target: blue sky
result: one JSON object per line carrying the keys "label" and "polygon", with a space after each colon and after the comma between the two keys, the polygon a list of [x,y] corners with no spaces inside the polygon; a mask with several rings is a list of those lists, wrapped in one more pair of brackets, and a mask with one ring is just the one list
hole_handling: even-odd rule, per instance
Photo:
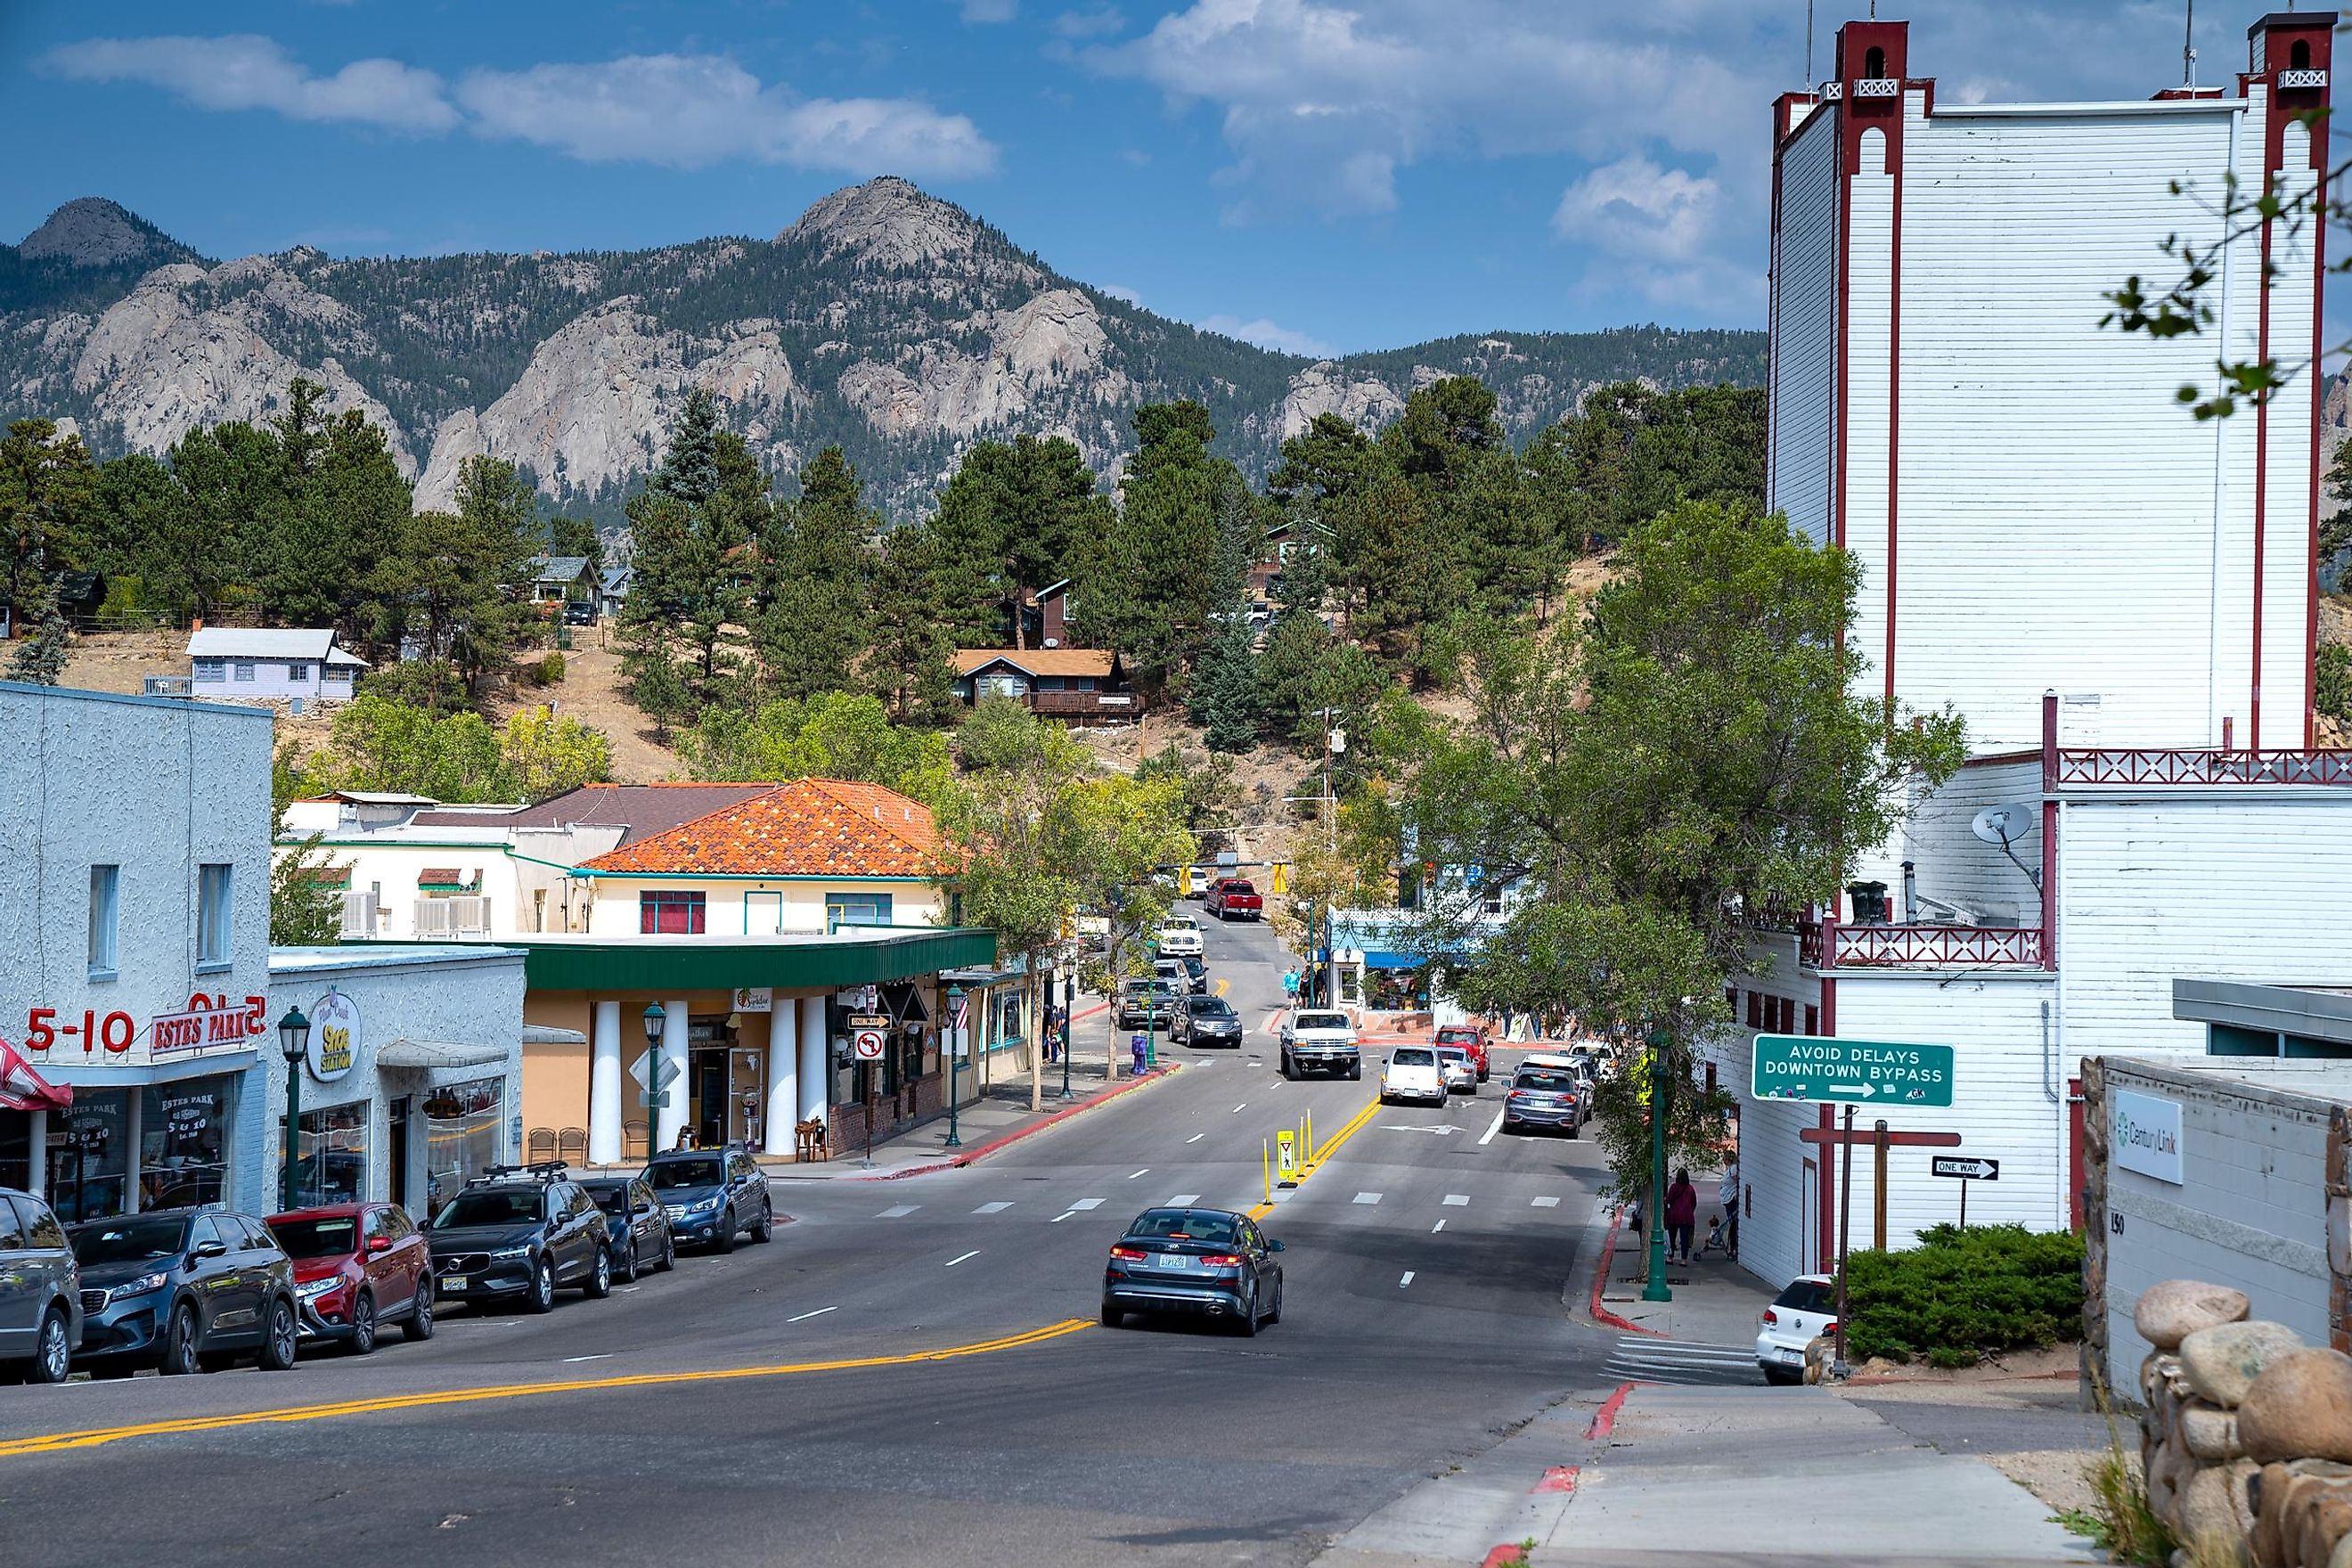
{"label": "blue sky", "polygon": [[[68,198],[110,195],[207,254],[225,258],[308,243],[338,254],[635,247],[719,233],[774,234],[824,192],[872,174],[898,173],[975,212],[1070,276],[1127,292],[1157,311],[1303,353],[1385,348],[1465,331],[1599,328],[1630,321],[1761,326],[1770,97],[1804,79],[1803,0],[709,0],[691,5],[527,0],[210,0],[205,5],[0,0],[0,134],[16,152],[0,201],[0,237],[19,237]],[[1963,99],[2136,98],[2179,79],[2179,0],[1938,0],[1915,29],[1912,67]],[[2244,27],[2266,7],[2207,3],[2198,19],[2205,81],[2242,66]],[[1820,5],[1815,75],[1825,75],[1838,5]]]}

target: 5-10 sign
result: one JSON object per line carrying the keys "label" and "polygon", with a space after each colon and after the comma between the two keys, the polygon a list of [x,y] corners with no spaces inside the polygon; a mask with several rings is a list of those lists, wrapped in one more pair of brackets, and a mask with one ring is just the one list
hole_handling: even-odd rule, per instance
{"label": "5-10 sign", "polygon": [[78,1022],[57,1023],[58,1009],[38,1005],[28,1010],[25,1038],[29,1049],[47,1053],[61,1037],[70,1042],[78,1038],[86,1056],[102,1048],[108,1053],[120,1055],[128,1051],[137,1033],[136,1022],[129,1014],[117,1010],[100,1015],[93,1010],[85,1010]]}
{"label": "5-10 sign", "polygon": [[[185,1011],[155,1016],[149,1028],[152,1056],[236,1044],[265,1033],[268,1005],[265,995],[247,995],[238,1004],[226,994],[193,994]],[[128,1012],[85,1010],[79,1018],[59,1022],[58,1008],[37,1005],[28,1010],[24,1038],[28,1049],[45,1056],[63,1043],[79,1043],[85,1056],[101,1051],[115,1056],[127,1055],[141,1031]]]}

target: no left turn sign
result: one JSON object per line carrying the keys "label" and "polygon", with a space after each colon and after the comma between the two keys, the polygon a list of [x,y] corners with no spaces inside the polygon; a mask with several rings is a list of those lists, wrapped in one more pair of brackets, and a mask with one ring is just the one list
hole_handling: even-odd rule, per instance
{"label": "no left turn sign", "polygon": [[879,1060],[885,1056],[886,1036],[883,1030],[872,1028],[861,1028],[853,1031],[851,1039],[854,1055],[861,1060]]}

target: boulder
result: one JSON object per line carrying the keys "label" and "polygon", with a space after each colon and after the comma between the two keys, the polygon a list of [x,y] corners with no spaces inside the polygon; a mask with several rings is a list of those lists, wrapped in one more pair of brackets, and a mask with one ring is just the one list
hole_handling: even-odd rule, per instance
{"label": "boulder", "polygon": [[2238,1439],[2245,1454],[2259,1462],[2310,1458],[2352,1463],[2352,1358],[2332,1350],[2304,1348],[2272,1362],[2254,1378],[2237,1411]]}
{"label": "boulder", "polygon": [[2296,1568],[2305,1515],[2322,1494],[2352,1481],[2352,1468],[2316,1459],[2264,1465],[2250,1487],[2255,1507],[2255,1522],[2252,1533],[2254,1560],[2260,1568]]}
{"label": "boulder", "polygon": [[2336,1487],[2313,1492],[2302,1510],[2298,1562],[2309,1568],[2322,1568],[2328,1563],[2338,1543],[2352,1531],[2352,1492]]}
{"label": "boulder", "polygon": [[2246,1494],[2246,1480],[2257,1468],[2245,1460],[2232,1465],[2200,1468],[2191,1472],[2179,1489],[2175,1531],[2185,1542],[2194,1542],[2214,1538],[2242,1541],[2252,1527],[2253,1520]]}
{"label": "boulder", "polygon": [[2241,1458],[2242,1451],[2238,1439],[2235,1416],[2230,1412],[2198,1402],[2180,1406],[2178,1426],[2183,1445],[2195,1458],[2209,1464],[2222,1463]]}
{"label": "boulder", "polygon": [[2179,1352],[2182,1375],[2197,1394],[2214,1405],[2231,1409],[2241,1404],[2256,1376],[2270,1363],[2305,1347],[2299,1335],[2280,1323],[2257,1321],[2223,1323],[2194,1331],[2181,1341]]}
{"label": "boulder", "polygon": [[2256,1522],[2251,1538],[2256,1568],[2285,1568],[2282,1542],[2282,1523],[2293,1478],[2285,1464],[2275,1462],[2263,1467],[2252,1488]]}
{"label": "boulder", "polygon": [[2159,1351],[2176,1350],[2188,1335],[2202,1329],[2246,1319],[2252,1307],[2249,1298],[2239,1290],[2193,1280],[2171,1280],[2154,1285],[2141,1294],[2134,1309],[2135,1326],[2143,1338]]}

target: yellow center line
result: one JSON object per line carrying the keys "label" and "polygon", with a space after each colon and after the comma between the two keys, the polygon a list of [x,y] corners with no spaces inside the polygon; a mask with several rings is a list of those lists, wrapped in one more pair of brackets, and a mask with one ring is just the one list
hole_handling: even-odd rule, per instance
{"label": "yellow center line", "polygon": [[[1376,1095],[1315,1152],[1310,1162],[1297,1172],[1297,1183],[1301,1185],[1337,1153],[1342,1146],[1377,1113],[1381,1105]],[[1270,1203],[1255,1205],[1247,1213],[1252,1219],[1262,1219],[1277,1206]]]}
{"label": "yellow center line", "polygon": [[252,1412],[198,1416],[107,1428],[52,1434],[0,1441],[0,1458],[95,1447],[136,1437],[177,1435],[270,1424],[289,1424],[415,1408],[459,1405],[554,1394],[578,1393],[761,1378],[940,1362],[1027,1346],[1071,1334],[1093,1326],[1088,1320],[1069,1319],[1011,1336],[931,1351],[841,1360],[616,1376],[589,1380],[518,1384],[398,1395]]}

